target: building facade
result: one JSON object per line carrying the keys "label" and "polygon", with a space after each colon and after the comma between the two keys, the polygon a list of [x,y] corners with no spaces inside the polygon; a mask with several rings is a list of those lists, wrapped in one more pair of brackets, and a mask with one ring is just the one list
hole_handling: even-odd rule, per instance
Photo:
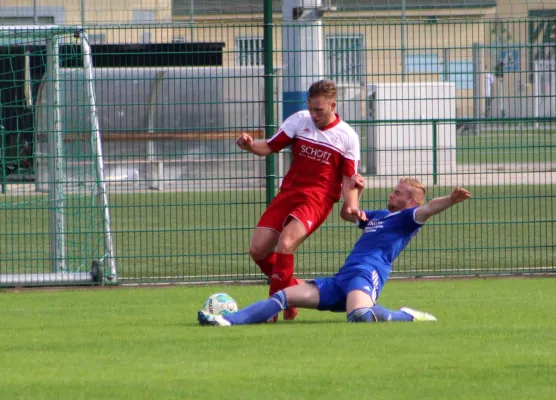
{"label": "building facade", "polygon": [[[336,0],[331,3],[337,8],[322,14],[322,46],[313,53],[324,57],[324,70],[318,74],[334,79],[341,85],[366,87],[375,83],[437,81],[453,81],[457,87],[457,117],[542,116],[550,112],[542,102],[554,95],[553,59],[556,42],[556,0],[378,0],[368,4],[355,0]],[[39,0],[4,0],[0,13],[0,25],[46,24],[87,25],[91,44],[169,43],[223,42],[222,66],[263,66],[263,33],[262,22],[263,2],[250,0],[224,1],[220,0]],[[272,4],[274,20],[274,66],[284,67],[282,0],[274,0]],[[514,17],[528,17],[536,20],[522,20]]]}

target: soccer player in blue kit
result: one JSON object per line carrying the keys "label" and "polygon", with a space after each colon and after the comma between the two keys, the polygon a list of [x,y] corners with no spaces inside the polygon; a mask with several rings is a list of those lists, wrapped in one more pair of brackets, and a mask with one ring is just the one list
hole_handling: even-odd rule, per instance
{"label": "soccer player in blue kit", "polygon": [[323,311],[346,312],[348,322],[425,321],[437,321],[433,315],[406,307],[395,311],[379,306],[376,302],[382,289],[392,270],[392,263],[429,218],[449,208],[470,198],[471,194],[465,189],[457,187],[447,196],[435,198],[425,204],[425,187],[418,180],[410,178],[402,178],[389,196],[387,209],[368,211],[342,209],[342,218],[357,223],[363,232],[341,269],[334,276],[305,281],[297,286],[289,287],[276,293],[266,300],[260,301],[226,317],[213,315],[199,310],[198,320],[201,325],[227,326],[260,323],[265,322],[287,307],[295,307],[315,309]]}

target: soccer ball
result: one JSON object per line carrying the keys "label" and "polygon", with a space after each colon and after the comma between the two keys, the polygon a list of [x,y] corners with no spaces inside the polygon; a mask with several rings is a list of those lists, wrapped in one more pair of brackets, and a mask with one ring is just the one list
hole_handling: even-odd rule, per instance
{"label": "soccer ball", "polygon": [[236,301],[232,297],[227,294],[223,293],[218,293],[212,295],[205,301],[203,310],[209,314],[226,316],[238,311],[238,307]]}

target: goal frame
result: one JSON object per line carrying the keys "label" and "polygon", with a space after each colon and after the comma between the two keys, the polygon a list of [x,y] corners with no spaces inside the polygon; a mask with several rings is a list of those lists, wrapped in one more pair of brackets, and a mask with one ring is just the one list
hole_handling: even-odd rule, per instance
{"label": "goal frame", "polygon": [[[104,176],[104,167],[102,146],[94,87],[94,80],[92,54],[86,30],[80,27],[49,25],[27,26],[0,26],[0,45],[7,43],[11,45],[32,45],[40,42],[46,44],[46,56],[45,91],[48,116],[47,130],[48,134],[47,145],[49,155],[48,162],[48,195],[50,214],[49,218],[51,271],[48,273],[0,274],[0,285],[74,284],[91,282],[98,283],[105,281],[116,283],[118,279],[113,241],[107,188]],[[90,119],[91,147],[93,151],[92,159],[94,167],[96,194],[102,214],[104,253],[103,257],[92,262],[91,269],[87,272],[74,272],[68,264],[64,210],[65,204],[64,147],[63,126],[61,119],[60,84],[60,58],[59,49],[61,37],[70,35],[80,40],[88,112]]]}

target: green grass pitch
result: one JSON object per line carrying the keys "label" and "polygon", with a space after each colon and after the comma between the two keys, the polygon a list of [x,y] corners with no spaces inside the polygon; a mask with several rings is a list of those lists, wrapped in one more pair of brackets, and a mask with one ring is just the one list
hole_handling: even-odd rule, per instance
{"label": "green grass pitch", "polygon": [[456,140],[457,164],[463,164],[486,163],[498,164],[509,163],[551,163],[556,157],[556,132],[549,130],[542,130],[534,133],[518,132],[485,133],[479,136],[469,135],[459,135]]}
{"label": "green grass pitch", "polygon": [[1,398],[7,399],[414,399],[556,399],[554,379],[556,363],[555,277],[533,278],[454,280],[392,280],[386,286],[378,303],[390,308],[406,305],[432,312],[440,319],[435,323],[347,324],[345,315],[302,310],[297,321],[225,328],[196,326],[196,312],[211,293],[227,291],[243,306],[266,296],[267,286],[137,287],[25,291],[4,290],[0,292],[2,331],[0,354]]}

